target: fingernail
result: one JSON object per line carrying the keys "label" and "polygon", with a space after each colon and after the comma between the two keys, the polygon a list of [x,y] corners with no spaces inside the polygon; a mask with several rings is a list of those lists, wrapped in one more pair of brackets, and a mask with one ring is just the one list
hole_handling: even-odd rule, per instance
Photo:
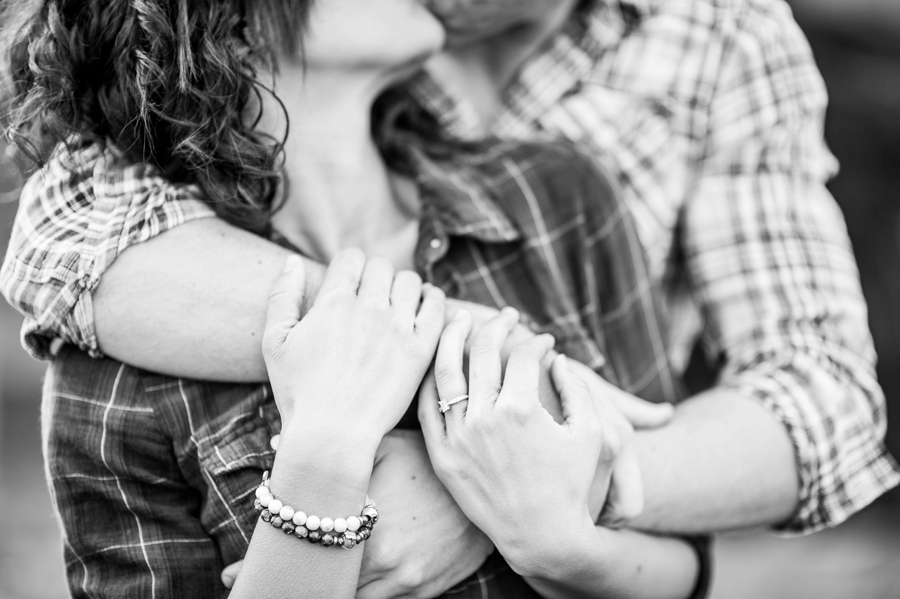
{"label": "fingernail", "polygon": [[568,359],[564,354],[560,354],[556,357],[555,361],[559,363],[561,368],[566,369],[568,369],[569,365],[568,363]]}
{"label": "fingernail", "polygon": [[301,261],[300,256],[296,255],[290,255],[285,261],[283,271],[285,273],[289,272],[297,268]]}
{"label": "fingernail", "polygon": [[506,316],[512,318],[519,319],[520,313],[518,310],[512,307],[505,307],[500,311]]}

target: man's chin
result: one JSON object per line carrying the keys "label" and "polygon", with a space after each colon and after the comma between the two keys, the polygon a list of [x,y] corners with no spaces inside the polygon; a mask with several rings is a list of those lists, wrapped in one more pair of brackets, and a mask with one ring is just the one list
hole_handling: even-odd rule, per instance
{"label": "man's chin", "polygon": [[464,47],[484,42],[502,35],[509,31],[509,27],[478,28],[472,27],[461,28],[455,27],[449,27],[445,22],[445,28],[447,32],[447,38],[446,47],[450,49]]}
{"label": "man's chin", "polygon": [[507,19],[501,20],[490,18],[486,15],[480,14],[465,10],[441,10],[432,2],[425,1],[425,5],[442,24],[447,34],[447,47],[452,48],[475,44],[502,35],[516,24]]}

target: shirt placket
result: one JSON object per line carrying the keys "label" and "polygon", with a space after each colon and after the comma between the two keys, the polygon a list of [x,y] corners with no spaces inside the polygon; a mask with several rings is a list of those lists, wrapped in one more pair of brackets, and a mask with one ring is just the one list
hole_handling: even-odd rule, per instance
{"label": "shirt placket", "polygon": [[451,275],[439,264],[448,254],[450,243],[450,237],[445,226],[439,218],[436,210],[428,204],[426,195],[430,192],[424,186],[422,189],[423,203],[426,207],[420,220],[419,237],[415,252],[415,262],[417,270],[424,280],[439,287],[449,294],[455,291],[456,284]]}

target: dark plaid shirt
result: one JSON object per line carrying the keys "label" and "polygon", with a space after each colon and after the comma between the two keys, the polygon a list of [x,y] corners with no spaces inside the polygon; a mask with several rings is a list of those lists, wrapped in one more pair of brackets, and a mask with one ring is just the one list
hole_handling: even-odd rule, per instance
{"label": "dark plaid shirt", "polygon": [[[257,519],[250,501],[262,471],[273,466],[272,438],[280,432],[279,416],[268,386],[219,384],[171,378],[142,371],[105,358],[96,359],[69,344],[54,358],[46,380],[43,409],[45,449],[54,503],[64,530],[66,570],[75,597],[219,597],[225,592],[218,578],[223,567],[244,557]],[[676,384],[668,365],[657,306],[633,223],[618,194],[592,160],[569,145],[499,144],[484,152],[439,164],[420,159],[418,179],[423,209],[415,261],[421,274],[454,297],[497,307],[512,305],[526,313],[535,329],[554,334],[560,351],[591,366],[622,388],[653,401],[676,401]],[[531,597],[535,594],[496,554],[473,576],[447,594],[455,598]],[[697,593],[705,594],[705,579]]]}

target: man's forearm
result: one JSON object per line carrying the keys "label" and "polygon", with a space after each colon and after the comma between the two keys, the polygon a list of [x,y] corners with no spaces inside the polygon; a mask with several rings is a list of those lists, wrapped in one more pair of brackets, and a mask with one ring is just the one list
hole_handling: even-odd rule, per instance
{"label": "man's forearm", "polygon": [[798,507],[799,479],[794,449],[786,428],[773,415],[757,402],[729,390],[715,389],[683,402],[678,407],[671,424],[658,429],[638,432],[636,436],[645,494],[644,514],[630,525],[635,528],[655,532],[690,534],[777,524],[790,518]]}
{"label": "man's forearm", "polygon": [[[260,382],[268,379],[260,348],[269,291],[290,252],[273,243],[214,219],[201,219],[173,229],[148,242],[131,247],[121,254],[104,276],[93,298],[96,328],[101,349],[108,355],[126,363],[170,375],[228,382]],[[307,292],[303,307],[308,309],[317,293],[325,267],[305,259]]]}
{"label": "man's forearm", "polygon": [[519,569],[514,561],[509,561],[513,568],[525,575],[526,581],[545,599],[584,597],[662,599],[676,599],[689,597],[697,586],[700,564],[696,551],[685,540],[655,536],[627,530],[618,531],[597,528],[584,534],[579,531],[571,549],[564,547],[545,553],[536,569],[537,577]]}
{"label": "man's forearm", "polygon": [[[218,219],[209,218],[191,222],[168,231],[153,240],[126,249],[102,276],[101,283],[93,295],[95,324],[100,347],[105,354],[131,365],[168,375],[223,382],[262,382],[268,379],[261,348],[269,292],[291,252],[269,241],[231,226]],[[312,306],[324,276],[325,266],[304,258],[305,273],[304,314]],[[478,323],[496,314],[495,309],[459,301],[449,301],[448,318],[460,307],[468,309]]]}

